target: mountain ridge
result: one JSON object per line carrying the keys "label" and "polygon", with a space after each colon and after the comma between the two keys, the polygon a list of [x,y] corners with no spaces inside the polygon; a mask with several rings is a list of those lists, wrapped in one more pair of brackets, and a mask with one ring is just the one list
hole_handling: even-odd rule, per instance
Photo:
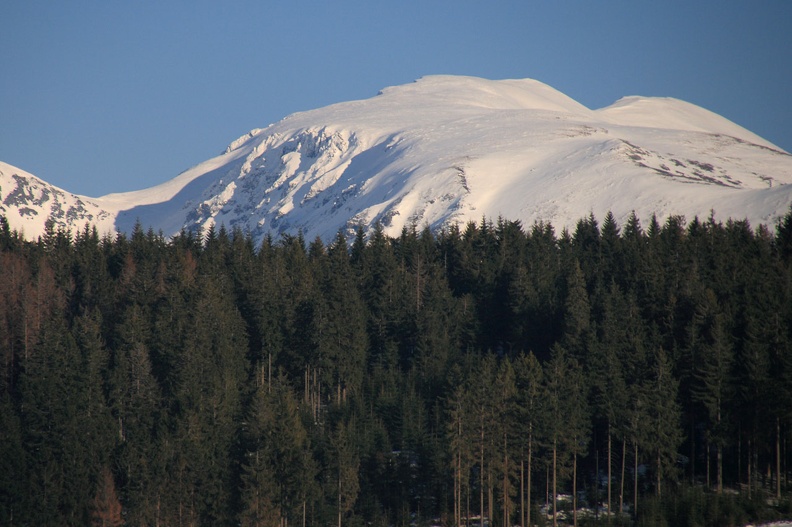
{"label": "mountain ridge", "polygon": [[[594,111],[545,84],[531,79],[492,80],[441,75],[424,77],[412,83],[386,88],[370,99],[343,102],[290,115],[266,127],[252,130],[231,142],[223,153],[188,169],[169,181],[148,189],[89,198],[64,193],[57,208],[32,207],[33,200],[4,208],[18,211],[25,207],[38,212],[33,218],[10,214],[10,225],[34,236],[41,217],[56,211],[55,223],[69,229],[82,228],[87,219],[104,231],[128,231],[138,222],[172,236],[182,229],[204,229],[222,224],[250,232],[258,240],[269,233],[302,231],[306,237],[330,239],[341,229],[350,235],[360,225],[382,224],[387,234],[396,235],[409,224],[439,228],[450,223],[502,217],[529,225],[537,220],[551,223],[557,228],[570,227],[590,212],[602,218],[610,210],[622,222],[633,210],[642,218],[676,215],[732,217],[772,225],[786,213],[792,194],[792,157],[773,144],[717,114],[679,99],[631,96]],[[0,164],[0,207],[13,192],[20,196],[18,181],[6,175],[14,167]],[[78,200],[87,211],[69,215],[62,209],[79,211]]]}

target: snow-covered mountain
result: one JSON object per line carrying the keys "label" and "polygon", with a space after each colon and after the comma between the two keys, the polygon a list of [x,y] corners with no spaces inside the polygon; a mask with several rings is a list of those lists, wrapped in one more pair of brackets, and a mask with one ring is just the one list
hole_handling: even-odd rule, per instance
{"label": "snow-covered mountain", "polygon": [[792,156],[760,137],[722,117],[697,106],[671,98],[626,97],[603,109],[591,110],[545,84],[531,79],[494,81],[471,77],[429,76],[407,85],[388,88],[371,99],[341,103],[289,116],[279,122],[240,137],[222,153],[153,188],[92,199],[70,195],[8,165],[0,165],[0,212],[29,236],[37,234],[33,218],[42,223],[52,213],[57,222],[82,229],[86,220],[97,222],[101,230],[129,230],[137,220],[169,236],[184,228],[237,225],[260,239],[266,232],[303,232],[307,240],[317,236],[327,239],[339,232],[380,222],[388,234],[398,235],[402,228],[413,224],[435,228],[453,222],[480,221],[483,217],[521,220],[525,226],[543,220],[561,229],[592,213],[601,220],[609,210],[622,223],[633,209],[644,220],[655,214],[661,222],[670,215],[707,217],[713,209],[717,219],[736,218],[773,226],[792,203]]}
{"label": "snow-covered mountain", "polygon": [[11,227],[24,235],[29,239],[34,239],[44,233],[46,221],[52,218],[55,228],[62,227],[72,230],[83,229],[86,224],[96,225],[98,229],[105,233],[114,231],[117,211],[104,209],[99,203],[100,199],[90,198],[73,194],[52,185],[25,171],[0,161],[0,216],[4,216]]}

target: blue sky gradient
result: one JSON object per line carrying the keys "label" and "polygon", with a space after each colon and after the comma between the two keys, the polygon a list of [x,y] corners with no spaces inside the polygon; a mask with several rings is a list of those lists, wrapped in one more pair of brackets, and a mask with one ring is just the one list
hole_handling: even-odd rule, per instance
{"label": "blue sky gradient", "polygon": [[375,95],[381,89],[432,74],[461,74],[495,79],[531,77],[548,84],[591,108],[606,106],[627,95],[675,97],[705,107],[745,127],[786,150],[792,151],[792,2],[785,0],[742,1],[724,0],[641,2],[613,1],[421,1],[383,2],[364,0],[270,2],[264,1],[62,1],[12,0],[0,5],[0,158],[69,191],[91,196],[144,188],[169,180],[184,170],[221,152],[229,142],[253,128],[263,127],[291,113]]}

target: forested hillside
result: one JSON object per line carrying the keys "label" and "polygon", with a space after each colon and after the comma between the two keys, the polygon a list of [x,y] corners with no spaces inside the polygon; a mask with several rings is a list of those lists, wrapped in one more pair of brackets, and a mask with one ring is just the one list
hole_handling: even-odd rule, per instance
{"label": "forested hillside", "polygon": [[[628,512],[614,521],[659,525],[728,525],[789,514],[792,437],[792,210],[773,231],[744,222],[672,218],[665,223],[583,218],[573,233],[556,233],[550,225],[487,220],[437,233],[410,229],[391,239],[379,229],[348,244],[341,234],[331,244],[286,235],[257,247],[242,231],[184,232],[170,240],[139,227],[131,234],[102,239],[88,227],[76,236],[50,229],[38,241],[27,241],[0,221],[0,525],[140,525],[163,526],[404,525],[434,521],[453,526],[482,513],[497,526],[549,522],[544,512],[565,508],[567,522],[605,522],[604,510]],[[554,503],[555,493],[573,495],[573,502]],[[601,504],[596,520],[583,514]]]}

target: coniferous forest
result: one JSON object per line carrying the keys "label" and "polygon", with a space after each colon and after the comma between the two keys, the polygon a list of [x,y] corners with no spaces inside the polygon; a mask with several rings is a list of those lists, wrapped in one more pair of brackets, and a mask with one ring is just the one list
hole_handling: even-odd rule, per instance
{"label": "coniferous forest", "polygon": [[572,232],[556,233],[550,225],[487,220],[436,232],[412,228],[391,239],[379,227],[348,242],[342,233],[331,243],[285,235],[256,245],[246,233],[221,229],[166,238],[137,226],[132,234],[101,238],[90,227],[75,235],[51,227],[37,241],[27,241],[0,218],[0,525],[147,526],[485,525],[551,525],[555,522],[584,525],[735,525],[792,516],[792,209],[778,226],[754,228],[745,222],[673,218],[665,222],[584,218]]}

